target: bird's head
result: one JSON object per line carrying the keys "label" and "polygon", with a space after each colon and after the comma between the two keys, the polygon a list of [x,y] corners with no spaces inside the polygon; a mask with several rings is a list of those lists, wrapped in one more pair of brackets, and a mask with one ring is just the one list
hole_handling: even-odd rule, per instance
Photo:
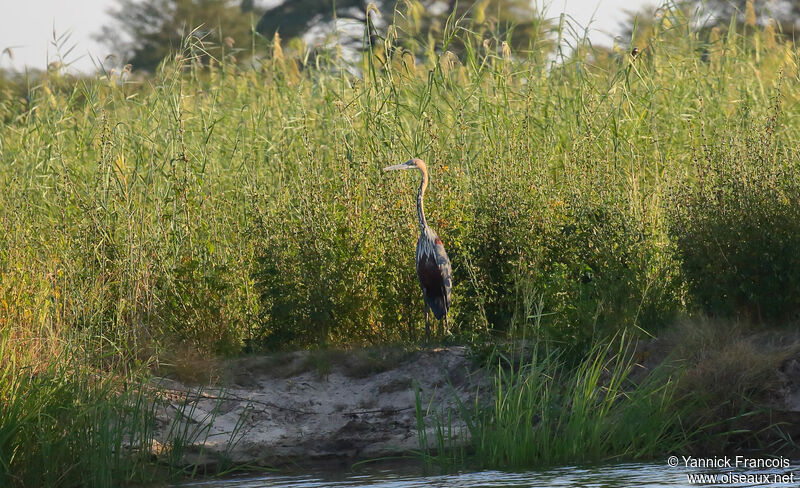
{"label": "bird's head", "polygon": [[385,166],[384,171],[399,170],[414,169],[418,169],[425,172],[426,167],[425,163],[421,159],[413,158],[404,163],[386,167]]}

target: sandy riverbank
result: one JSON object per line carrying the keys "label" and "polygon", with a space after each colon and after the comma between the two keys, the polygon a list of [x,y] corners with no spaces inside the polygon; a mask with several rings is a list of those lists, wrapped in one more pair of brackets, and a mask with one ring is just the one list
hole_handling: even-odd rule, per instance
{"label": "sandy riverbank", "polygon": [[367,354],[363,351],[340,351],[333,355],[321,357],[306,351],[235,359],[221,363],[224,372],[218,386],[189,386],[176,380],[156,378],[158,385],[165,389],[168,401],[159,407],[156,453],[176,429],[187,432],[187,437],[194,445],[184,450],[182,463],[212,466],[220,462],[261,466],[276,466],[347,462],[357,459],[402,455],[419,447],[415,410],[415,385],[419,388],[423,408],[432,413],[456,408],[456,397],[466,405],[472,405],[479,386],[490,386],[491,379],[470,360],[464,347],[450,347],[416,352],[386,351]]}

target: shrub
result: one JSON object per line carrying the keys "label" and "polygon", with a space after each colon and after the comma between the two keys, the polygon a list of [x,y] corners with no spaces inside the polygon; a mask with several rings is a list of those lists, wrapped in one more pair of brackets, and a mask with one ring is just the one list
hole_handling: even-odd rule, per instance
{"label": "shrub", "polygon": [[229,275],[230,271],[224,265],[212,262],[208,256],[194,258],[186,256],[178,264],[159,280],[160,304],[156,309],[154,332],[163,343],[173,346],[179,343],[190,345],[206,353],[232,353],[239,349],[239,332],[241,325],[228,312],[233,279]]}
{"label": "shrub", "polygon": [[617,198],[576,194],[567,197],[567,201],[558,205],[551,224],[544,234],[543,252],[532,276],[534,289],[541,290],[545,316],[543,321],[545,337],[586,352],[594,341],[622,330],[633,332],[639,329],[653,331],[671,320],[680,308],[680,282],[662,242],[659,229],[649,224],[647,215],[636,215],[626,202]]}
{"label": "shrub", "polygon": [[459,318],[463,323],[480,322],[472,316],[485,313],[487,324],[496,331],[552,341],[580,355],[588,351],[594,341],[622,330],[655,329],[670,321],[680,308],[682,289],[677,266],[666,243],[666,235],[653,213],[659,209],[641,205],[608,183],[614,175],[604,169],[590,169],[584,177],[577,166],[564,169],[575,177],[568,187],[549,175],[520,177],[485,189],[486,194],[478,196],[473,204],[471,228],[465,237],[464,254],[450,253],[462,263],[456,270],[456,281],[462,298]]}
{"label": "shrub", "polygon": [[261,328],[256,339],[263,347],[275,348],[295,345],[337,343],[364,343],[415,337],[414,329],[422,315],[422,304],[414,268],[414,242],[409,231],[414,225],[412,220],[399,219],[390,211],[364,211],[357,207],[368,198],[376,201],[391,200],[386,194],[364,197],[377,187],[363,171],[356,169],[344,180],[338,175],[328,176],[315,169],[313,174],[299,176],[308,182],[304,187],[296,188],[288,198],[287,208],[303,208],[303,212],[288,212],[283,208],[268,208],[255,225],[254,233],[259,243],[255,276],[261,302]]}
{"label": "shrub", "polygon": [[699,306],[711,315],[722,316],[742,315],[755,320],[782,320],[790,317],[800,309],[800,188],[796,175],[797,150],[774,148],[769,127],[762,132],[752,135],[735,134],[712,137],[713,144],[703,150],[703,158],[698,165],[696,179],[677,184],[669,201],[670,233],[676,244],[690,291]]}

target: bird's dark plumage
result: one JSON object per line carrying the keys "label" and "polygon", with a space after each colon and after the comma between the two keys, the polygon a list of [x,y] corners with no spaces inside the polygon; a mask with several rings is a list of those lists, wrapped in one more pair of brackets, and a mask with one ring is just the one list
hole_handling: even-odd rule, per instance
{"label": "bird's dark plumage", "polygon": [[430,235],[421,235],[417,245],[417,272],[426,305],[431,309],[437,320],[445,318],[450,307],[452,284],[452,275],[450,261],[440,239],[432,230],[428,228]]}

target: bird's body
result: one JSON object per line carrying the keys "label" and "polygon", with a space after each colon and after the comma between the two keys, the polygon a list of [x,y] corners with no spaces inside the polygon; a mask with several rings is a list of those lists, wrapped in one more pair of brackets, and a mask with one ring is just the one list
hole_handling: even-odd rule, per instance
{"label": "bird's body", "polygon": [[435,231],[428,226],[424,215],[423,204],[424,193],[428,183],[428,176],[426,164],[421,159],[412,159],[405,163],[384,168],[385,170],[418,169],[421,174],[421,180],[417,198],[417,211],[420,230],[420,236],[417,243],[416,252],[416,269],[425,304],[426,334],[430,334],[428,314],[431,310],[437,320],[443,320],[447,328],[447,315],[450,307],[452,288],[452,273],[450,261],[442,243]]}
{"label": "bird's body", "polygon": [[426,307],[431,310],[437,320],[445,320],[450,306],[452,285],[451,266],[449,259],[441,241],[433,230],[429,228],[421,234],[417,244],[416,257],[416,268]]}

